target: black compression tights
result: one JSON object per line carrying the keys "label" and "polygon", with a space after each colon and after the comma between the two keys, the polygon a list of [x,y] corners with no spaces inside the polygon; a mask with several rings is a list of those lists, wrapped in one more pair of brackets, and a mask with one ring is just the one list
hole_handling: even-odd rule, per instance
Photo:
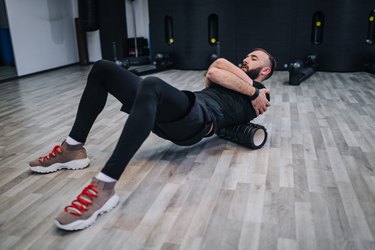
{"label": "black compression tights", "polygon": [[112,94],[116,98],[124,105],[124,109],[129,115],[113,153],[103,168],[102,172],[115,179],[119,179],[125,168],[130,160],[148,136],[156,121],[164,122],[173,121],[183,117],[189,110],[190,105],[188,96],[182,92],[158,78],[154,77],[150,77],[143,79],[118,66],[111,62],[105,61],[99,61],[94,64],[88,77],[87,84],[80,101],[75,122],[69,136],[76,140],[84,143],[95,120],[104,107],[106,102],[108,93]]}

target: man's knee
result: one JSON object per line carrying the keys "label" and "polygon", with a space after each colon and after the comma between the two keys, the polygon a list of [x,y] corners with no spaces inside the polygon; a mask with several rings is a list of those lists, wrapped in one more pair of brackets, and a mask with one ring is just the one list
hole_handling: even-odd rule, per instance
{"label": "man's knee", "polygon": [[160,89],[161,79],[158,78],[153,76],[151,76],[143,79],[140,83],[140,91],[144,93],[158,93]]}
{"label": "man's knee", "polygon": [[109,61],[105,60],[98,60],[100,61],[96,61],[92,67],[88,76],[89,81],[87,81],[87,84],[95,84],[99,81],[93,81],[94,79],[98,80],[103,83],[104,82],[100,80],[103,79],[113,74],[111,72],[113,69],[113,67],[117,67],[115,64]]}
{"label": "man's knee", "polygon": [[112,62],[105,60],[98,60],[100,61],[96,61],[93,66],[91,70],[91,73],[95,72],[100,71],[109,67],[111,67],[115,66]]}

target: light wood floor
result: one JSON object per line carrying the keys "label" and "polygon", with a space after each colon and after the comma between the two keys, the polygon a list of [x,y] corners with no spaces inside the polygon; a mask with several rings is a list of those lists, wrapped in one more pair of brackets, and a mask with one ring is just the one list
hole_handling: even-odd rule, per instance
{"label": "light wood floor", "polygon": [[[252,151],[214,136],[191,147],[180,147],[151,135],[132,160],[116,187],[121,198],[120,205],[112,212],[102,215],[94,225],[83,231],[68,233],[56,229],[52,223],[55,216],[79,194],[82,188],[102,167],[113,149],[126,118],[119,110],[121,106],[113,97],[109,98],[105,111],[100,115],[91,132],[86,145],[91,161],[90,168],[78,171],[62,171],[46,175],[34,174],[28,169],[28,161],[48,153],[54,145],[66,138],[74,119],[76,110],[90,67],[73,66],[0,84],[0,249],[213,249],[331,250],[336,249],[375,250],[375,76],[365,73],[334,73],[318,72],[299,86],[286,86],[288,72],[278,72],[266,85],[272,90],[272,109],[254,121],[267,127],[270,137],[263,149]],[[198,90],[202,85],[203,71],[185,71],[171,70],[156,75],[183,89]]]}

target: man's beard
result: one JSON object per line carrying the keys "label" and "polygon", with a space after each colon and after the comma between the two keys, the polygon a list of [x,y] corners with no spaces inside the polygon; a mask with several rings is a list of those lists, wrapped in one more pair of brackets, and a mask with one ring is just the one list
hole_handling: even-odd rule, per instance
{"label": "man's beard", "polygon": [[260,67],[246,71],[246,74],[253,80],[254,80],[259,77],[260,73],[262,69],[262,67]]}
{"label": "man's beard", "polygon": [[247,69],[249,68],[245,65],[241,65],[240,68],[253,80],[254,80],[259,77],[260,73],[262,69],[262,67],[260,67],[253,69]]}

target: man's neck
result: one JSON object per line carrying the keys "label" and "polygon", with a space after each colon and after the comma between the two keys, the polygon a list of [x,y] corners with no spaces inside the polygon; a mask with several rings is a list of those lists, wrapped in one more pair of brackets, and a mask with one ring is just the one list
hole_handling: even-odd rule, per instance
{"label": "man's neck", "polygon": [[252,80],[260,83],[263,81],[262,79],[258,77],[258,78]]}

